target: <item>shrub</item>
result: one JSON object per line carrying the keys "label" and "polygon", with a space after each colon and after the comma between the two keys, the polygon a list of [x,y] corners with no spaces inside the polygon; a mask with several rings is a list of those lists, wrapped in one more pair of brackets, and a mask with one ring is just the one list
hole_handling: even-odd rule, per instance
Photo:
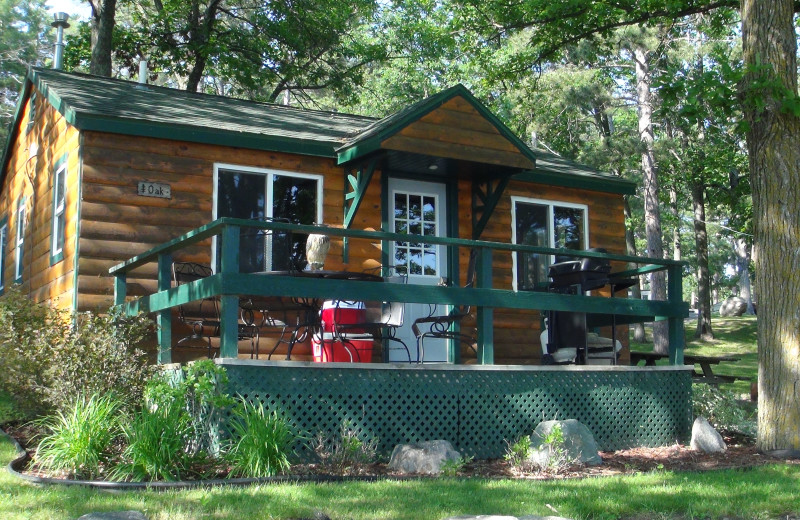
{"label": "shrub", "polygon": [[79,397],[68,412],[61,411],[38,422],[49,433],[41,439],[35,455],[35,461],[50,470],[65,471],[70,475],[80,478],[93,478],[101,474],[101,465],[109,460],[113,440],[120,434],[119,412],[121,407],[120,401],[110,394],[102,396],[95,394],[90,397]]}
{"label": "shrub", "polygon": [[122,462],[115,467],[111,474],[113,479],[142,481],[149,480],[179,480],[187,474],[195,459],[186,451],[186,443],[191,433],[191,420],[180,400],[163,400],[156,405],[143,407],[140,411],[135,413],[128,424],[122,426],[126,446],[122,454]]}
{"label": "shrub", "polygon": [[10,286],[0,301],[0,385],[11,395],[16,406],[28,416],[44,413],[52,409],[68,411],[80,396],[117,391],[124,404],[139,403],[144,383],[148,378],[149,370],[147,356],[138,346],[153,327],[152,322],[143,315],[127,317],[116,311],[103,315],[88,313],[75,314],[43,304],[34,303],[15,286]]}
{"label": "shrub", "polygon": [[442,475],[450,477],[454,477],[458,475],[464,471],[467,465],[473,461],[473,457],[460,457],[454,460],[447,460],[443,463],[441,467],[441,471]]}
{"label": "shrub", "polygon": [[704,416],[718,431],[741,434],[751,437],[755,437],[757,429],[757,424],[753,413],[746,410],[732,392],[707,384],[693,384],[693,412],[695,417]]}
{"label": "shrub", "polygon": [[256,406],[242,398],[232,412],[230,426],[233,439],[226,450],[225,458],[231,465],[231,476],[262,477],[272,476],[290,469],[289,457],[295,437],[288,423],[276,413],[268,414],[261,403]]}
{"label": "shrub", "polygon": [[48,371],[53,359],[53,346],[62,339],[69,320],[68,313],[44,305],[36,304],[21,292],[16,285],[7,288],[0,302],[0,386],[8,393],[19,412],[26,416],[35,416],[48,410],[47,389],[51,386]]}
{"label": "shrub", "polygon": [[523,435],[517,439],[513,444],[506,441],[507,447],[504,457],[514,471],[521,473],[527,473],[533,469],[532,463],[529,459],[531,454],[532,445],[531,440],[529,435]]}
{"label": "shrub", "polygon": [[63,338],[54,344],[52,361],[47,372],[49,384],[46,393],[48,401],[58,408],[66,405],[74,400],[74,396],[82,392],[101,393],[124,389],[124,405],[135,406],[141,403],[144,387],[152,372],[147,355],[139,346],[153,329],[153,322],[143,315],[127,316],[116,309],[111,309],[108,314],[101,315],[88,312],[76,314],[66,330]]}
{"label": "shrub", "polygon": [[318,432],[310,445],[322,464],[340,472],[346,472],[351,469],[356,469],[363,465],[375,462],[377,454],[378,439],[374,438],[361,439],[348,421],[343,421],[337,436],[329,440],[323,432]]}

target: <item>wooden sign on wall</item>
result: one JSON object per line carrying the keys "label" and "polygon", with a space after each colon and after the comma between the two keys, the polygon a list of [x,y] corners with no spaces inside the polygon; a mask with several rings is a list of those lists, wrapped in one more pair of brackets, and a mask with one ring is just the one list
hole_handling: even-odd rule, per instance
{"label": "wooden sign on wall", "polygon": [[164,198],[171,199],[171,189],[169,184],[165,184],[143,181],[138,183],[138,195],[150,197]]}

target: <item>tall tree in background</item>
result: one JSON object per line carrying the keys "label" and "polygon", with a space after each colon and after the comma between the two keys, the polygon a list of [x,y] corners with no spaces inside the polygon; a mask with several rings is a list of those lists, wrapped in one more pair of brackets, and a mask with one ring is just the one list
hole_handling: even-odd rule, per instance
{"label": "tall tree in background", "polygon": [[89,73],[96,75],[110,77],[112,70],[111,56],[112,52],[112,38],[115,25],[115,17],[117,5],[117,0],[88,0],[91,7],[91,56]]}
{"label": "tall tree in background", "polygon": [[45,4],[45,0],[0,0],[0,143],[4,143],[7,133],[7,127],[12,121],[19,93],[28,67],[43,64],[46,57],[52,54],[52,38]]}

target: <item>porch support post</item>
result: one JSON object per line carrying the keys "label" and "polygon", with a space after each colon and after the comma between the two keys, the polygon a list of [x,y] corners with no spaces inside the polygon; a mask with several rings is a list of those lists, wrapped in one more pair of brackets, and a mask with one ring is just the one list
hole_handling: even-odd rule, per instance
{"label": "porch support post", "polygon": [[472,209],[473,239],[477,240],[483,232],[511,178],[511,173],[509,172],[498,178],[487,178],[483,180],[473,180],[472,191]]}
{"label": "porch support post", "polygon": [[[377,158],[372,158],[367,164],[360,166],[355,175],[347,173],[346,177],[344,199],[344,213],[343,228],[348,230],[362,201],[377,165]],[[349,248],[348,237],[343,237],[343,263],[349,262]]]}
{"label": "porch support post", "polygon": [[[668,318],[669,361],[671,365],[680,365],[684,364],[684,346],[685,341],[684,326],[684,316]],[[682,282],[681,271],[682,265],[681,264],[668,266],[668,299],[670,303],[674,308],[678,308],[682,302]]]}
{"label": "porch support post", "polygon": [[115,305],[118,306],[124,304],[127,294],[127,273],[123,273],[115,274],[114,287],[114,297]]}
{"label": "porch support post", "polygon": [[[166,364],[172,362],[172,308],[167,308],[157,312],[156,319],[158,330],[157,334],[159,346],[158,358],[157,360],[159,364]],[[171,253],[163,253],[158,255],[158,292],[170,289],[172,276],[172,257]]]}
{"label": "porch support post", "polygon": [[[478,306],[476,324],[478,328],[477,343],[477,363],[490,365],[494,364],[493,326],[493,308],[490,307]],[[477,277],[476,279],[477,287],[483,289],[488,289],[492,287],[492,249],[488,248],[480,248],[477,260],[476,273]]]}
{"label": "porch support post", "polygon": [[[220,358],[238,358],[238,333],[239,299],[238,295],[223,294],[220,298]],[[224,280],[226,274],[235,274],[239,272],[239,258],[240,230],[238,226],[227,225],[222,228],[221,237],[222,241],[221,272]]]}

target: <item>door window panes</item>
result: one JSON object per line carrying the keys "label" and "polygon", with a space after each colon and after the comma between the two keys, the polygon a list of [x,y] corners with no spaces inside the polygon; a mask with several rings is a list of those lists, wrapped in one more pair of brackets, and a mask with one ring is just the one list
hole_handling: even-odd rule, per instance
{"label": "door window panes", "polygon": [[[437,202],[436,197],[402,192],[395,192],[394,199],[394,231],[401,234],[425,236],[438,236],[438,227]],[[411,275],[430,276],[439,276],[440,269],[437,246],[414,241],[410,237],[408,241],[398,241],[395,246],[394,253],[394,263],[398,269]]]}

